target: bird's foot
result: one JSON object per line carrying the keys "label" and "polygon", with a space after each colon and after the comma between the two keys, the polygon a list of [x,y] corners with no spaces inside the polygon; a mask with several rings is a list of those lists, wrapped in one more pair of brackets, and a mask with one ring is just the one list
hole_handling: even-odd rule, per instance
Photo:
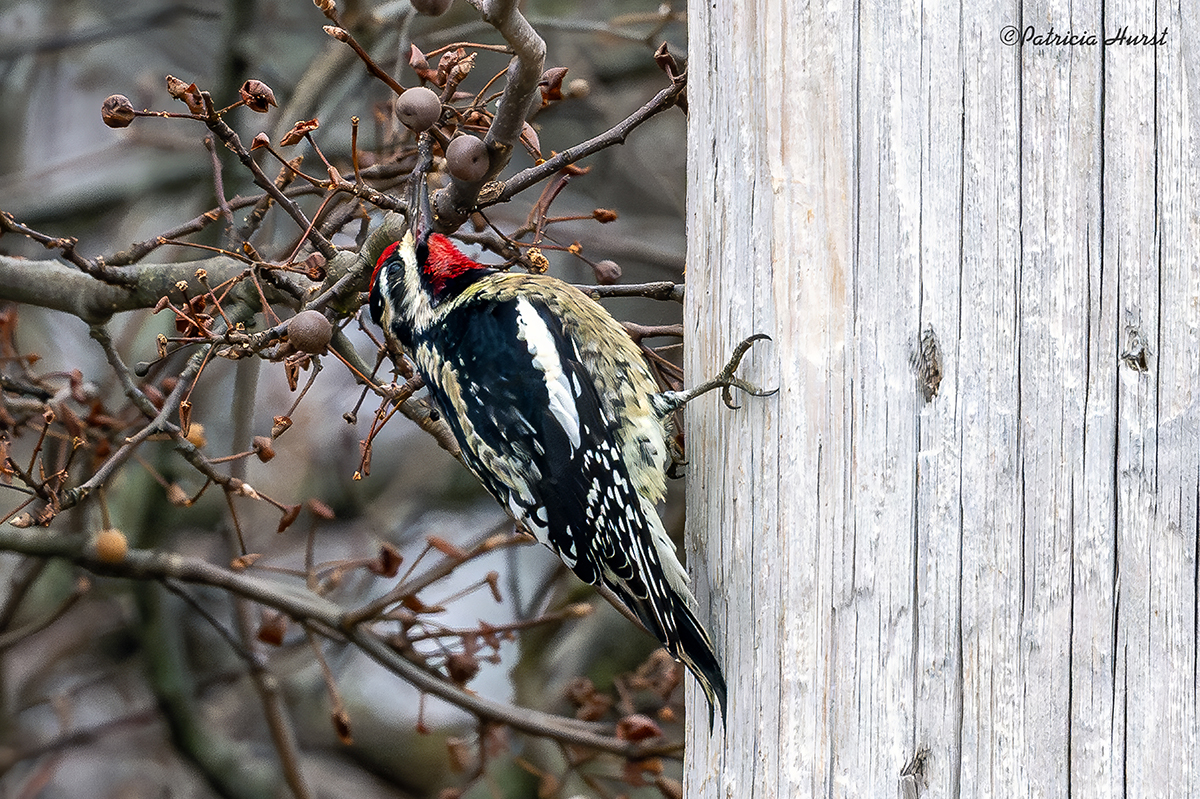
{"label": "bird's foot", "polygon": [[681,408],[695,398],[716,389],[721,389],[723,402],[729,409],[737,409],[741,406],[734,402],[732,389],[736,388],[752,396],[767,397],[777,393],[778,389],[764,390],[734,375],[742,359],[756,341],[763,340],[771,340],[771,336],[761,333],[748,337],[736,347],[730,360],[716,377],[686,391],[668,391],[661,394],[660,415],[664,416]]}

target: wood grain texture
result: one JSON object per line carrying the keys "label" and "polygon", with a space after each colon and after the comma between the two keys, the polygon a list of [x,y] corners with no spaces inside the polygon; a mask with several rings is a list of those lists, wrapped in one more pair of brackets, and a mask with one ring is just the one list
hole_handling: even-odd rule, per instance
{"label": "wood grain texture", "polygon": [[[689,244],[685,366],[696,381],[717,371],[737,341],[757,331],[774,336],[747,358],[744,376],[781,393],[730,412],[709,396],[688,406],[688,549],[699,598],[727,667],[731,710],[724,737],[695,724],[688,734],[688,795],[710,797],[905,796],[1200,796],[1197,639],[1200,635],[1200,71],[1200,11],[1193,5],[1042,0],[998,9],[935,2],[924,5],[692,0],[689,6]],[[1162,46],[1005,44],[1000,35],[1008,25],[1032,34],[1167,35]],[[706,718],[698,692],[692,692],[692,718]]]}

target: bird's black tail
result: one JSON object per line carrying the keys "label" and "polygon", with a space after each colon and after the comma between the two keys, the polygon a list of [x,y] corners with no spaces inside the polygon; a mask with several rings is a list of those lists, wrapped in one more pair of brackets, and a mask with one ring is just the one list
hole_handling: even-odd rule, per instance
{"label": "bird's black tail", "polygon": [[713,730],[715,708],[719,705],[723,722],[727,717],[727,688],[723,672],[710,637],[692,610],[687,599],[671,588],[664,585],[661,592],[651,590],[649,599],[632,596],[627,585],[606,581],[610,588],[637,617],[650,633],[654,635],[673,657],[680,661],[692,672],[706,696],[709,706],[709,729]]}

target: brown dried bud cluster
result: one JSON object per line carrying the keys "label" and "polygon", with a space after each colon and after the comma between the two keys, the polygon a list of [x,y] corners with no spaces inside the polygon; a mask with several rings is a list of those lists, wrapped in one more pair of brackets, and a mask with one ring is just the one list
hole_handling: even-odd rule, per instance
{"label": "brown dried bud cluster", "polygon": [[270,87],[261,81],[255,79],[251,79],[244,82],[239,91],[241,99],[245,106],[258,113],[266,113],[271,106],[276,106],[277,102]]}
{"label": "brown dried bud cluster", "polygon": [[530,270],[536,274],[541,274],[546,272],[549,267],[549,262],[539,247],[530,247],[527,251],[526,256],[530,266]]}
{"label": "brown dried bud cluster", "polygon": [[129,99],[125,95],[115,94],[105,99],[102,105],[102,121],[110,128],[124,128],[131,124],[136,115],[135,109]]}

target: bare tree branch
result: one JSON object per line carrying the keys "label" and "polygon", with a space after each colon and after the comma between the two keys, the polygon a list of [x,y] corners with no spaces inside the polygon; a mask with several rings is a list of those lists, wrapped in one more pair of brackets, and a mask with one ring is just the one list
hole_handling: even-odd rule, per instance
{"label": "bare tree branch", "polygon": [[545,43],[518,9],[516,0],[472,0],[486,22],[496,28],[508,43],[515,54],[508,68],[505,86],[492,121],[484,140],[489,153],[490,166],[482,180],[467,182],[454,178],[447,186],[435,193],[431,200],[440,230],[454,230],[465,220],[476,203],[481,188],[507,166],[533,104],[538,96],[538,84],[543,73],[546,47]]}
{"label": "bare tree branch", "polygon": [[345,609],[333,602],[299,586],[224,569],[198,559],[172,552],[130,549],[119,563],[103,562],[76,537],[55,534],[42,530],[23,530],[0,525],[0,550],[29,556],[63,558],[97,574],[139,580],[173,579],[183,583],[213,586],[280,611],[296,621],[324,630],[327,635],[342,636],[382,666],[419,688],[485,720],[501,723],[517,730],[634,759],[660,754],[665,751],[656,746],[643,746],[596,732],[606,725],[589,724],[496,702],[462,689],[439,676],[407,660],[379,636],[361,625],[344,628]]}

